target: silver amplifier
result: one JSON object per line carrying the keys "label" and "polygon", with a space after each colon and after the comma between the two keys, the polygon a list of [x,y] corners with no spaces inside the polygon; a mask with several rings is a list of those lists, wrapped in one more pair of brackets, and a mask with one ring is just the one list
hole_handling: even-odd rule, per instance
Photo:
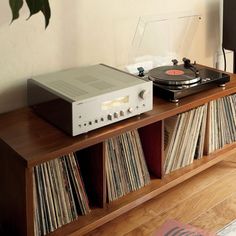
{"label": "silver amplifier", "polygon": [[140,79],[132,75],[105,65],[100,64],[98,65],[70,69],[39,76],[33,78],[28,80],[27,88],[28,94],[28,104],[41,116],[73,136],[93,130],[131,117],[153,109],[153,91],[152,82]]}

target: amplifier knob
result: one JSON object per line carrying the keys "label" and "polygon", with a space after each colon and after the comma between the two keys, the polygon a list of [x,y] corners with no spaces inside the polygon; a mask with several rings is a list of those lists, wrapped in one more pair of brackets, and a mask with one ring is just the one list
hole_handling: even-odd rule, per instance
{"label": "amplifier knob", "polygon": [[128,108],[128,113],[132,113],[133,112],[133,108]]}
{"label": "amplifier knob", "polygon": [[112,115],[110,114],[108,114],[107,118],[109,119],[107,120],[112,120]]}
{"label": "amplifier knob", "polygon": [[143,90],[139,93],[139,97],[144,100],[147,96],[148,92],[145,90]]}
{"label": "amplifier knob", "polygon": [[119,116],[118,112],[115,112],[114,114],[114,118],[118,118]]}
{"label": "amplifier knob", "polygon": [[123,110],[120,111],[120,116],[124,116],[125,114]]}

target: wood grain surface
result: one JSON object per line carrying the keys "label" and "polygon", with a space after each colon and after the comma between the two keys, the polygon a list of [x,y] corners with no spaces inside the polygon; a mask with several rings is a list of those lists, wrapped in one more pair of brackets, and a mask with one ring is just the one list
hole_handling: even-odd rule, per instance
{"label": "wood grain surface", "polygon": [[[151,235],[168,219],[174,219],[183,223],[187,223],[212,232],[215,232],[236,218],[236,186],[235,182],[236,176],[236,156],[234,154],[225,161],[221,162],[162,194],[151,200],[130,211],[126,214],[118,218],[91,232],[86,235],[95,236],[97,235],[102,236],[114,235],[113,236]],[[77,234],[72,235],[76,236]]]}

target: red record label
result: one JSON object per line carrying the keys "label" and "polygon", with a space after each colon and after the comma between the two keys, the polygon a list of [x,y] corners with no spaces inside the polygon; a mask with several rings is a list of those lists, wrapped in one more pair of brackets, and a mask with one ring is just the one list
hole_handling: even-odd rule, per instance
{"label": "red record label", "polygon": [[167,70],[165,73],[168,75],[174,76],[183,75],[184,73],[184,71],[180,70],[170,69],[172,70]]}

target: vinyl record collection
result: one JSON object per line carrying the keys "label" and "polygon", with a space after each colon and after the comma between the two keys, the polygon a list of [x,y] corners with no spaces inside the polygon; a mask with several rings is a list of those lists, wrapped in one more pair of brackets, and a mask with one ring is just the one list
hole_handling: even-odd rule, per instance
{"label": "vinyl record collection", "polygon": [[203,152],[206,126],[207,114],[207,105],[203,105],[195,109],[177,115],[164,120],[165,148],[164,146],[165,160],[164,169],[166,174],[172,171],[190,164],[192,163],[194,159],[198,159],[203,156]]}
{"label": "vinyl record collection", "polygon": [[139,135],[137,130],[133,130],[113,138],[106,140],[105,145],[106,167],[106,175],[108,195],[108,201],[110,202],[123,196],[130,192],[138,189],[146,185],[150,182],[150,178],[148,170],[146,164],[143,152]]}
{"label": "vinyl record collection", "polygon": [[227,144],[232,143],[236,141],[236,94],[225,97],[209,102],[208,121],[207,132],[205,149],[206,155],[214,151],[223,147]]}
{"label": "vinyl record collection", "polygon": [[33,181],[35,218],[35,235],[38,236],[47,234],[64,225],[78,218],[79,215],[84,215],[90,212],[88,200],[81,175],[78,162],[75,154],[72,153],[67,155],[44,163],[34,167]]}

